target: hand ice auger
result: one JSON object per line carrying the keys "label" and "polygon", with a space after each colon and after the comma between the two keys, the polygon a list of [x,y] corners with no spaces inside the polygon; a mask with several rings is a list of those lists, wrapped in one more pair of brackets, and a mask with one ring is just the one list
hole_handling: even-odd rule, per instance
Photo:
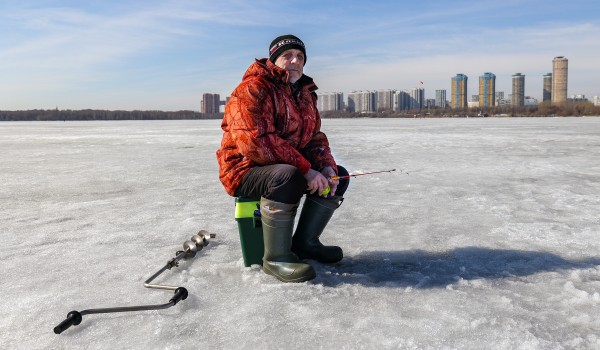
{"label": "hand ice auger", "polygon": [[204,230],[200,230],[196,235],[192,236],[190,241],[183,242],[184,251],[177,251],[175,257],[167,262],[165,266],[158,271],[145,281],[144,287],[149,288],[156,289],[173,290],[175,294],[168,303],[155,305],[147,305],[90,309],[69,312],[66,319],[54,328],[54,333],[60,334],[71,326],[80,324],[82,320],[82,316],[90,314],[111,313],[165,309],[175,305],[180,301],[186,299],[188,295],[186,288],[166,285],[149,284],[156,278],[166,270],[179,266],[180,259],[190,259],[195,257],[196,253],[209,243],[209,238],[215,238],[216,234],[210,234]]}

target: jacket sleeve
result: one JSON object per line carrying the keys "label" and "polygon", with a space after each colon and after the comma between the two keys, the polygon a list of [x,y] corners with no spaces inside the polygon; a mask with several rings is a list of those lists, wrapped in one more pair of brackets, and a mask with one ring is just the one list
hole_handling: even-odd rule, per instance
{"label": "jacket sleeve", "polygon": [[295,166],[305,175],[310,169],[312,165],[304,156],[284,139],[280,137],[274,123],[275,108],[273,99],[266,86],[259,81],[255,81],[240,85],[232,97],[230,113],[231,122],[230,131],[240,153],[255,163],[260,165],[281,164],[289,164]]}
{"label": "jacket sleeve", "polygon": [[315,131],[312,138],[306,146],[300,151],[309,161],[312,165],[313,169],[320,170],[327,166],[331,166],[337,174],[337,166],[330,149],[328,140],[325,134],[320,131],[321,123],[320,115],[316,107],[316,101],[313,100],[314,106],[316,113],[316,124]]}

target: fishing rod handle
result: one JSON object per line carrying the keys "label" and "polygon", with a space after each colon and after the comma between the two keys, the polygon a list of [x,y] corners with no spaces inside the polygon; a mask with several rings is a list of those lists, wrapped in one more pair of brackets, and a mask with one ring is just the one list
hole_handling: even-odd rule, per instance
{"label": "fishing rod handle", "polygon": [[82,320],[82,316],[80,312],[76,311],[72,311],[68,313],[67,318],[54,328],[54,333],[56,334],[60,334],[67,329],[73,325],[78,325],[80,324]]}

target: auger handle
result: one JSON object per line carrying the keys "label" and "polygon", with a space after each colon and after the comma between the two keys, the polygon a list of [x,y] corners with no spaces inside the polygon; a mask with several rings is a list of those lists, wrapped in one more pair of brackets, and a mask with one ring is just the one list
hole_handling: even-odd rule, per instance
{"label": "auger handle", "polygon": [[179,301],[184,300],[188,297],[188,293],[187,289],[183,287],[176,288],[174,296],[171,298],[169,302],[174,304],[173,305],[173,306],[177,304]]}
{"label": "auger handle", "polygon": [[60,334],[67,329],[73,325],[78,325],[80,324],[82,320],[82,316],[80,312],[76,311],[72,311],[68,313],[67,318],[54,328],[54,333],[56,334]]}

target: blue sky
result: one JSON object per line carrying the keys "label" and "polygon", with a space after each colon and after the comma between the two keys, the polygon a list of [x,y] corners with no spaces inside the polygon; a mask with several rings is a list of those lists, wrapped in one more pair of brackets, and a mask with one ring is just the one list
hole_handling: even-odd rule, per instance
{"label": "blue sky", "polygon": [[567,1],[425,1],[234,1],[129,1],[44,1],[0,0],[0,110],[41,109],[84,109],[199,110],[202,92],[220,93],[223,99],[233,90],[254,58],[265,57],[270,41],[278,35],[292,33],[298,36],[306,43],[308,60],[304,72],[313,77],[322,92],[349,92],[356,90],[399,89],[424,86],[427,98],[433,98],[436,88],[450,90],[450,78],[458,73],[469,76],[469,95],[476,94],[478,77],[486,71],[497,75],[497,90],[510,94],[512,74],[519,72],[526,75],[526,94],[541,99],[543,74],[550,72],[554,56],[566,56],[569,60],[569,94],[600,95],[600,2],[575,0]]}

